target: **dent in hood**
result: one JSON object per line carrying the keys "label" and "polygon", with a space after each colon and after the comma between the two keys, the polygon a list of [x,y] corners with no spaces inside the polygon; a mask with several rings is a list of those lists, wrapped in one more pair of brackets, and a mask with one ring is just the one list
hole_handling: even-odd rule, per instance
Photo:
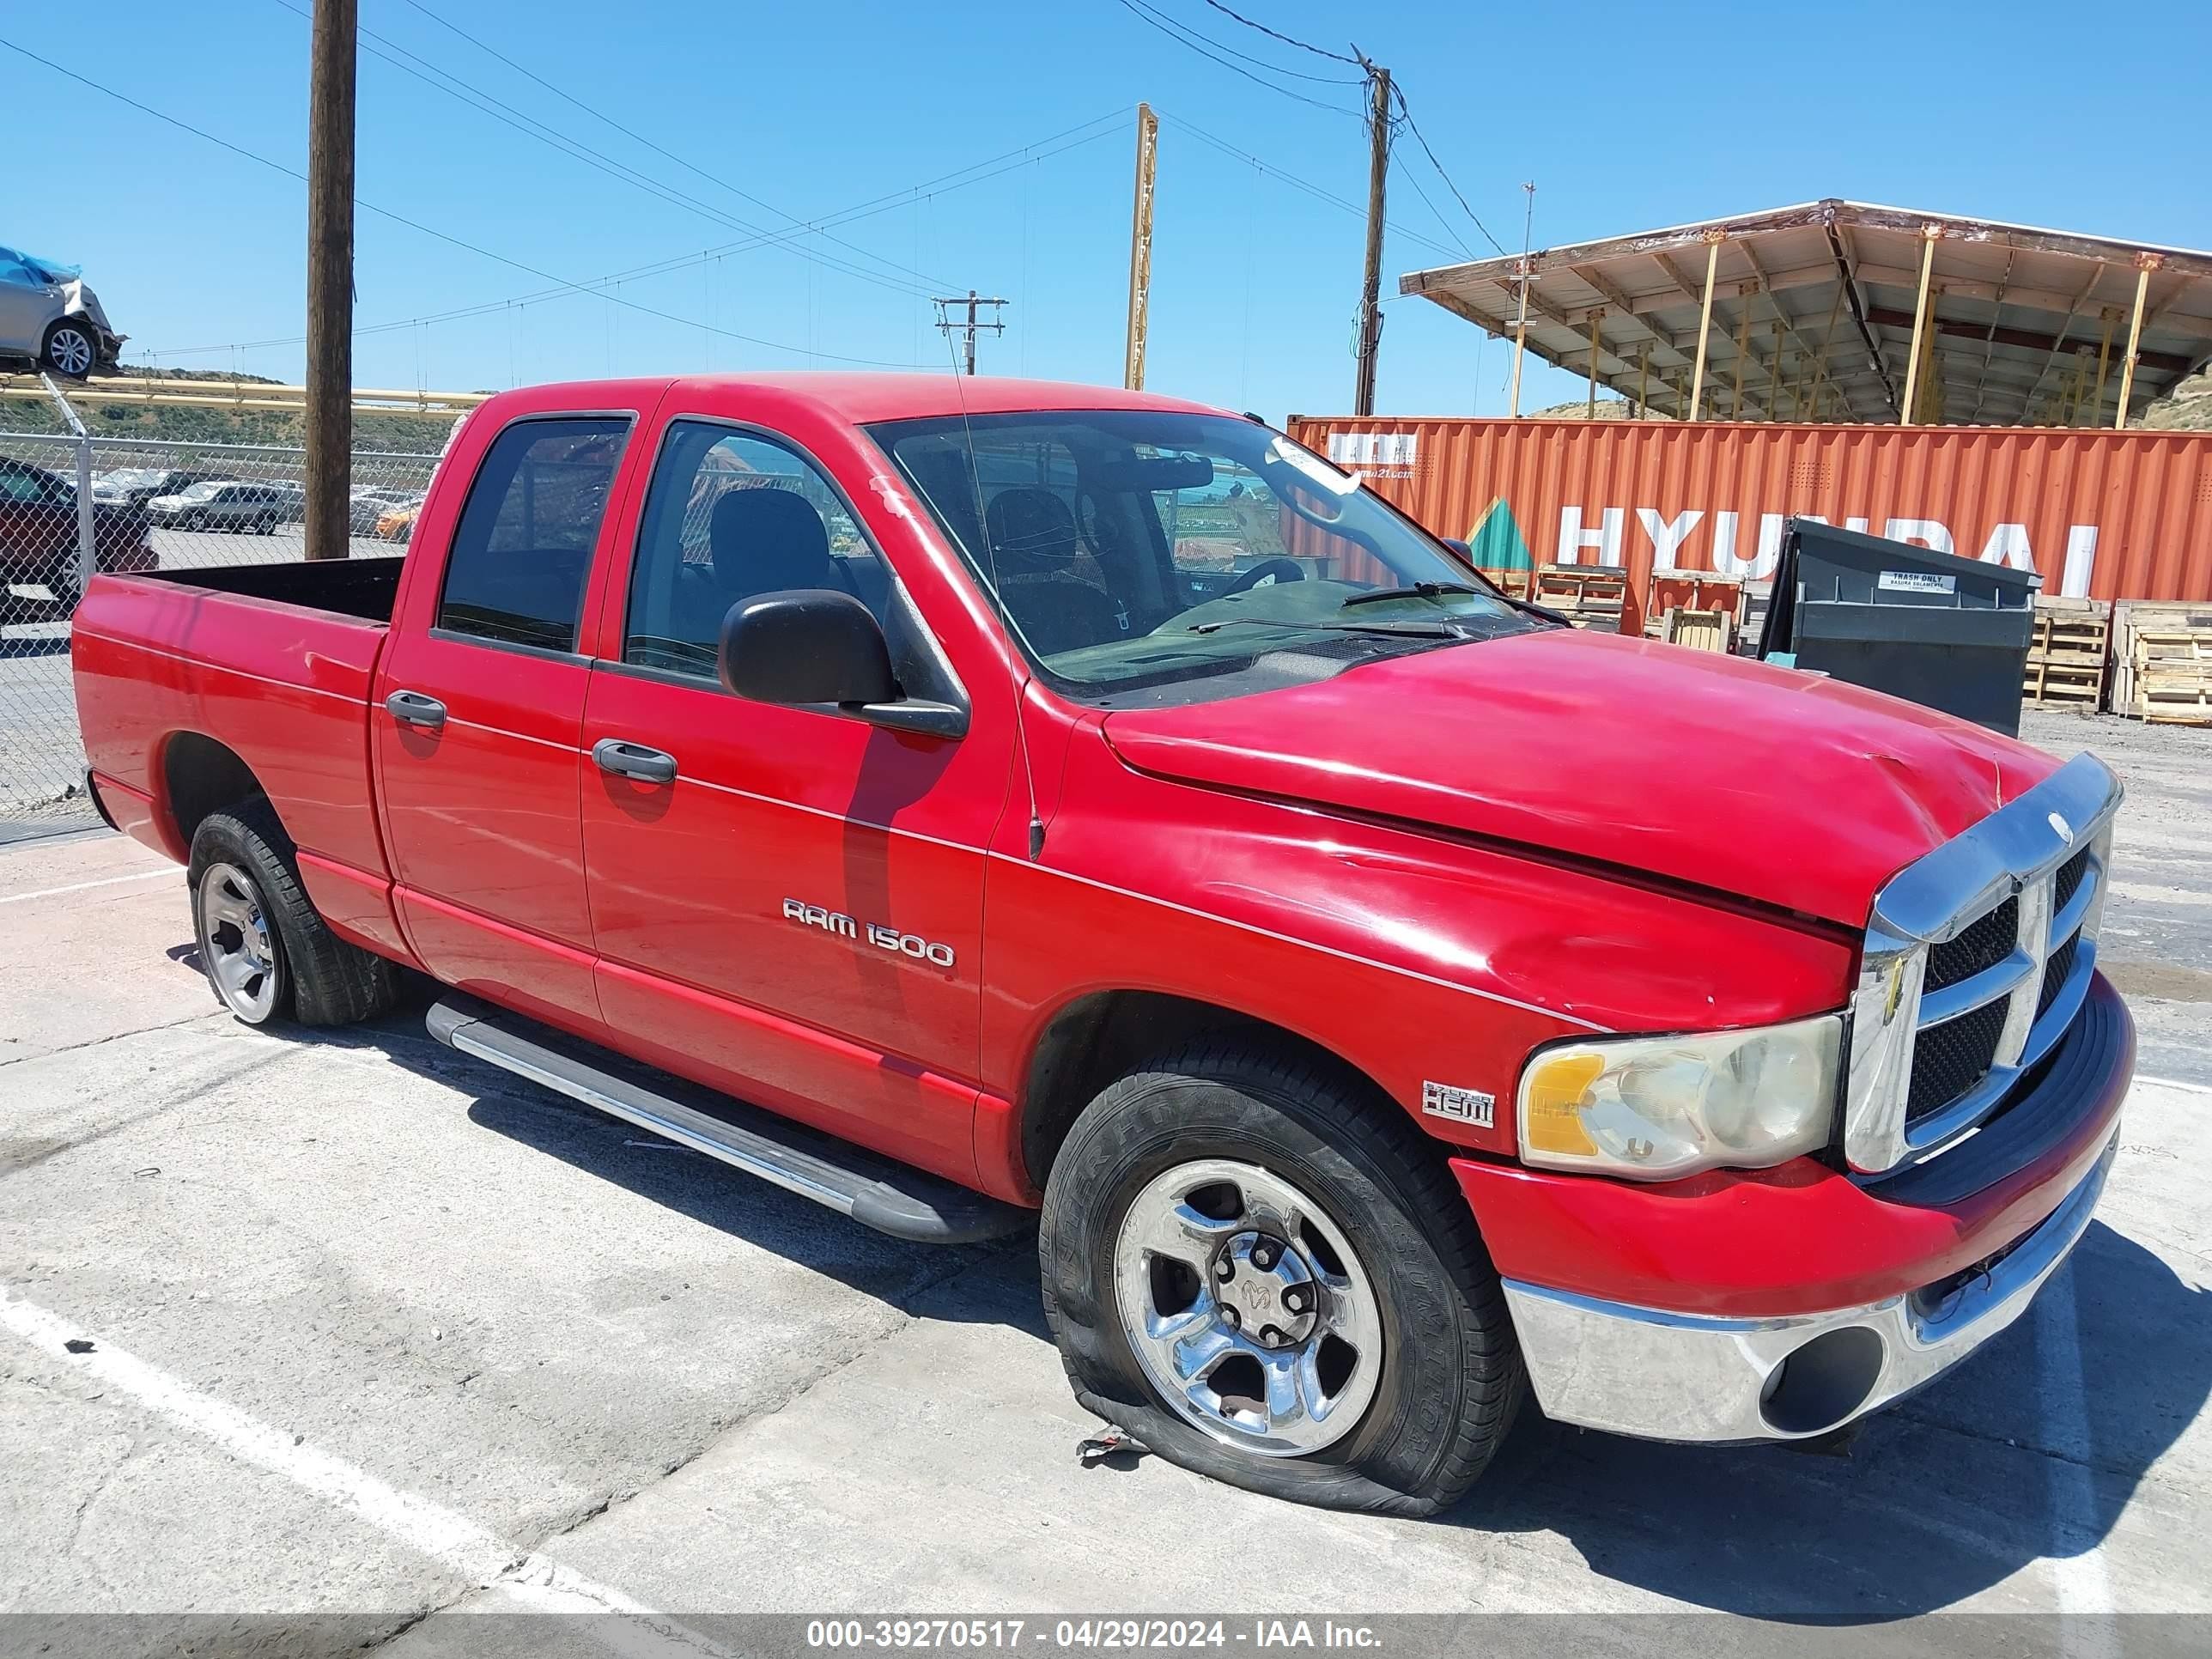
{"label": "dent in hood", "polygon": [[1823,678],[1621,636],[1550,629],[1365,665],[1324,682],[1176,709],[1113,712],[1103,723],[1107,740],[1129,766],[1164,777],[1413,822],[1686,883],[1857,927],[1885,878],[2045,777],[2058,763],[2039,751],[1948,716]]}

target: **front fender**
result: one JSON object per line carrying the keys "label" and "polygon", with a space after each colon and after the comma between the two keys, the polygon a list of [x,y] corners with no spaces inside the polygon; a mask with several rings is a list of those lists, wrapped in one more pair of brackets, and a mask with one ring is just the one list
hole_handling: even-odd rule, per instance
{"label": "front fender", "polygon": [[[1712,1029],[1779,1022],[1843,1006],[1856,946],[1841,930],[1714,903],[1656,884],[1609,878],[1563,861],[1138,774],[1118,762],[1094,731],[1074,734],[1043,860],[992,859],[986,933],[989,963],[983,1058],[985,1088],[1017,1101],[1035,1045],[1059,1008],[1103,989],[1147,990],[1207,1002],[1295,1032],[1353,1064],[1441,1139],[1504,1155],[1514,1152],[1510,1103],[1522,1062],[1536,1044],[1577,1033]],[[1492,1099],[1489,1123],[1423,1113],[1425,1089],[1432,1084]]]}

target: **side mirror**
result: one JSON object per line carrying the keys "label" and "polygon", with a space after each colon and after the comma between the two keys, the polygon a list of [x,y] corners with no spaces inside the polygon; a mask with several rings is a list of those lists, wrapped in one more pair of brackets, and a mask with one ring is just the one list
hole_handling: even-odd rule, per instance
{"label": "side mirror", "polygon": [[717,660],[721,682],[732,694],[755,701],[794,706],[831,706],[884,728],[956,740],[966,735],[969,716],[965,704],[902,696],[884,634],[868,609],[851,594],[834,590],[788,590],[763,594],[732,606],[723,621]]}
{"label": "side mirror", "polygon": [[850,593],[823,589],[795,589],[762,594],[735,605],[724,617],[717,663],[723,685],[737,696],[769,703],[860,705],[892,702],[900,696],[884,637],[871,611]]}

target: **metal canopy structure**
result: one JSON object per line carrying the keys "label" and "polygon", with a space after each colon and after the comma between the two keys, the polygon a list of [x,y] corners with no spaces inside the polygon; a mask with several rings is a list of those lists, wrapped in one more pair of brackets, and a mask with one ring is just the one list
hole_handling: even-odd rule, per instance
{"label": "metal canopy structure", "polygon": [[1601,386],[1650,414],[1692,419],[1976,425],[2118,426],[2212,358],[2212,253],[1828,198],[1796,206],[1410,273],[1400,278],[1401,295],[1425,296],[1486,331],[1589,380],[1592,413]]}

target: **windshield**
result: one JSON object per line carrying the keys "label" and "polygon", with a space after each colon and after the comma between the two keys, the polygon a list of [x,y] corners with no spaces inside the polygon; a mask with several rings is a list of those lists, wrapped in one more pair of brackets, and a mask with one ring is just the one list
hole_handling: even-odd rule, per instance
{"label": "windshield", "polygon": [[99,476],[98,483],[125,489],[149,485],[160,483],[165,475],[154,469],[127,468],[110,471]]}
{"label": "windshield", "polygon": [[1431,538],[1332,465],[1258,423],[1228,416],[1148,410],[1079,410],[902,422],[871,431],[930,507],[1044,677],[1064,693],[1096,704],[1182,702],[1326,677],[1365,661],[1540,626],[1510,607]]}
{"label": "windshield", "polygon": [[191,485],[182,492],[182,499],[202,501],[213,497],[219,487],[216,483],[198,483]]}

